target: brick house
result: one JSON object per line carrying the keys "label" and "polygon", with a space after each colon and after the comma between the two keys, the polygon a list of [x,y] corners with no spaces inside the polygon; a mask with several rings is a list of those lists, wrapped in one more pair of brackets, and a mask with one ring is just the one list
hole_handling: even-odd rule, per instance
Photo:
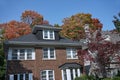
{"label": "brick house", "polygon": [[78,56],[77,58],[76,53],[77,49],[81,48],[82,43],[79,41],[75,41],[61,37],[58,32],[62,29],[61,28],[57,28],[50,25],[36,25],[33,29],[32,33],[22,36],[21,37],[5,41],[4,43],[5,47],[5,51],[7,63],[6,78],[6,80],[72,80],[76,77],[81,75],[82,71],[82,67],[79,63]]}

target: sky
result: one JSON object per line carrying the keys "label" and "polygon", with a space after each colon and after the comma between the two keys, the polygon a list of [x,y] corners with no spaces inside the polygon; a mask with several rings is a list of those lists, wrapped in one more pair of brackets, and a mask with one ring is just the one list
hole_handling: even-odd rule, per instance
{"label": "sky", "polygon": [[44,17],[44,20],[48,20],[51,25],[57,24],[61,25],[63,24],[62,21],[63,19],[69,17],[78,13],[90,13],[92,16],[92,18],[98,18],[103,25],[103,30],[111,30],[115,28],[113,23],[112,20],[114,20],[113,16],[118,14],[120,11],[120,0],[0,0],[0,24],[8,22],[12,20],[20,21],[20,18],[22,14],[25,10],[30,10],[35,11]]}

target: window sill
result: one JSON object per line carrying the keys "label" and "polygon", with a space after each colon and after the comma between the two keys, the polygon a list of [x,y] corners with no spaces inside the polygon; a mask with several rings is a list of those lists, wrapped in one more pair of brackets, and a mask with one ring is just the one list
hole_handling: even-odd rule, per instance
{"label": "window sill", "polygon": [[76,60],[79,58],[67,58],[68,60],[75,59],[73,60],[77,59]]}
{"label": "window sill", "polygon": [[41,59],[44,60],[57,60],[55,59]]}

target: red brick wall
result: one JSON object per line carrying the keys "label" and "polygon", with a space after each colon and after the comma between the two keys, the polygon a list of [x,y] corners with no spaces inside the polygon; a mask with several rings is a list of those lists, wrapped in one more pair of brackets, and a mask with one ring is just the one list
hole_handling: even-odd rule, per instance
{"label": "red brick wall", "polygon": [[7,74],[20,73],[28,72],[32,72],[34,77],[34,80],[40,80],[40,72],[43,70],[54,70],[55,76],[55,80],[62,80],[61,71],[58,67],[63,64],[67,62],[78,62],[79,64],[79,60],[75,59],[67,60],[66,57],[66,49],[64,48],[55,48],[56,58],[55,60],[43,60],[42,55],[42,48],[36,48],[35,51],[35,56],[36,54],[35,60],[31,60],[27,61],[28,60],[18,61],[8,61],[7,64],[8,64],[7,67]]}

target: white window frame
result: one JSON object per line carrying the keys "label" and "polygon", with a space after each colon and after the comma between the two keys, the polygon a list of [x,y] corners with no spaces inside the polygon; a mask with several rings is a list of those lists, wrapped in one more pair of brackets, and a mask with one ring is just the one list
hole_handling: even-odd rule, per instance
{"label": "white window frame", "polygon": [[80,68],[70,68],[66,69],[62,69],[61,71],[62,75],[62,80],[73,80],[77,77],[80,77],[81,73]]}
{"label": "white window frame", "polygon": [[[20,80],[20,74],[10,74],[9,76],[9,80],[14,80],[14,75],[17,75],[17,80]],[[28,74],[28,78],[30,79],[27,80],[33,80],[33,73],[26,73]],[[26,78],[26,74],[25,73],[21,74],[23,75],[23,80],[27,79]]]}
{"label": "white window frame", "polygon": [[[66,48],[66,57],[67,57],[67,59],[78,59],[78,56],[77,56],[77,49],[74,48]],[[74,51],[75,50],[76,51],[75,54],[73,53]],[[69,52],[68,50],[70,50]],[[69,55],[70,57],[68,57]],[[76,57],[73,57],[76,56]],[[68,54],[70,54],[68,55]],[[70,53],[69,53],[70,52]]]}
{"label": "white window frame", "polygon": [[[55,60],[56,58],[55,48],[51,47],[44,47],[43,50],[43,60]],[[52,58],[49,56],[51,56],[50,53],[51,52],[50,49],[54,49],[54,57]],[[44,58],[44,49],[47,49],[47,56],[49,57],[46,58]]]}
{"label": "white window frame", "polygon": [[[43,30],[43,39],[55,40],[55,34],[53,30]],[[49,36],[51,35],[50,31],[52,31],[52,38]],[[44,36],[47,35],[47,38]],[[46,32],[48,33],[45,33]]]}
{"label": "white window frame", "polygon": [[[34,48],[9,48],[8,55],[8,60],[35,60],[35,52]],[[17,59],[12,59],[12,50],[15,49],[17,50]],[[20,51],[21,49],[25,49],[25,52],[24,59],[20,59]],[[32,53],[31,57],[32,55],[31,59],[28,59],[27,54],[28,56],[27,51],[28,49],[32,50],[32,51],[31,55]]]}
{"label": "white window frame", "polygon": [[49,71],[52,71],[53,75],[52,73],[53,77],[53,80],[55,80],[54,70],[46,70],[42,70],[40,74],[41,78],[41,80],[43,80],[42,77],[43,76],[42,73],[44,71],[46,72],[45,76],[47,77],[44,79],[49,80]]}

